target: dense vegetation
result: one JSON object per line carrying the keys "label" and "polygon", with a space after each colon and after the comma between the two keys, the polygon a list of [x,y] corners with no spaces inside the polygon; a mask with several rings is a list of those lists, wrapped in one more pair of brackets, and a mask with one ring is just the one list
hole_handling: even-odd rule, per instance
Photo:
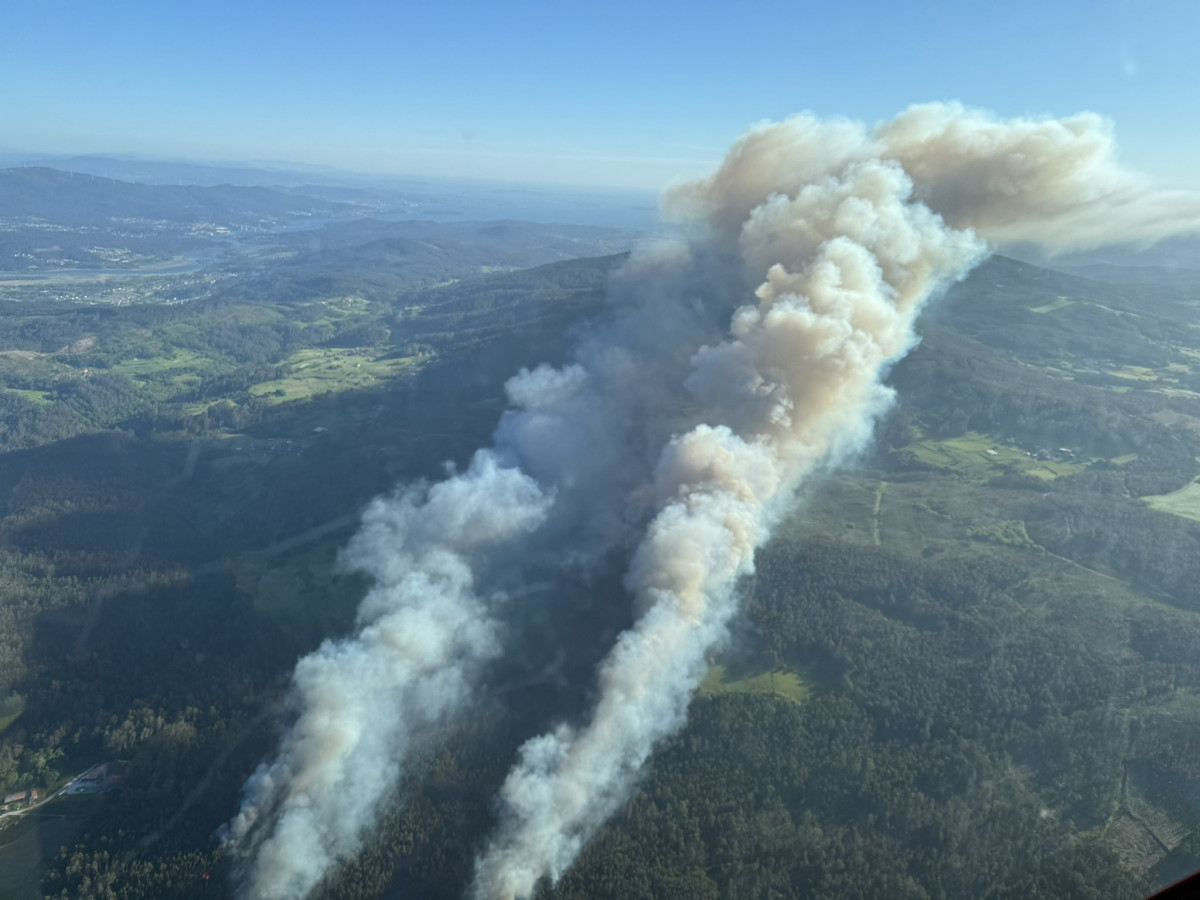
{"label": "dense vegetation", "polygon": [[[1200,571],[1200,506],[1185,492],[1200,469],[1200,395],[1191,391],[1195,299],[1187,289],[1105,286],[997,259],[940,302],[916,351],[889,374],[899,399],[868,458],[816,489],[760,558],[741,621],[720,656],[725,687],[696,697],[688,727],[661,748],[632,800],[546,898],[1134,897],[1200,863]],[[151,898],[229,895],[230,870],[212,835],[236,808],[241,780],[273,747],[291,663],[323,638],[348,628],[363,584],[335,564],[361,503],[400,480],[433,475],[486,440],[502,408],[502,380],[521,365],[562,359],[572,325],[602,312],[603,283],[619,256],[440,284],[404,273],[405,245],[348,227],[328,245],[228,280],[189,304],[99,307],[53,301],[11,303],[0,310],[0,647],[0,788],[52,787],[104,758],[126,762],[122,788],[97,797],[63,798],[0,831],[0,896]],[[524,667],[497,667],[471,721],[447,733],[362,851],[323,892],[327,898],[462,897],[474,854],[493,822],[492,799],[522,738],[578,703],[591,659],[570,657],[571,678],[553,679],[544,633],[530,630]],[[539,627],[569,649],[573,633],[605,633],[629,616],[615,578],[563,590],[576,600]],[[1174,497],[1168,513],[1145,497]]]}

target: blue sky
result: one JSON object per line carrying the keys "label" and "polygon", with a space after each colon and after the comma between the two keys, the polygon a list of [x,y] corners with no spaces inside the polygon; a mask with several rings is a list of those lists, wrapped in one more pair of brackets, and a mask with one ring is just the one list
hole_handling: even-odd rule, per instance
{"label": "blue sky", "polygon": [[916,101],[955,99],[1005,115],[1062,115],[1089,108],[1113,118],[1125,162],[1173,183],[1200,184],[1200,3],[1195,0],[1041,0],[806,3],[802,2],[555,2],[295,2],[207,0],[203,3],[17,0],[7,5],[0,46],[0,149],[59,153],[116,152],[189,159],[292,160],[366,171],[653,188],[707,170],[747,124],[804,110],[876,122]]}

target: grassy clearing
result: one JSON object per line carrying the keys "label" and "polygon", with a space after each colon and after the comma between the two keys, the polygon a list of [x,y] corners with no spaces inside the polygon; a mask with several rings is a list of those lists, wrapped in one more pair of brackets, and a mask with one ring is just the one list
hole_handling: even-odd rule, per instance
{"label": "grassy clearing", "polygon": [[1121,381],[1126,384],[1103,383],[1099,386],[1108,391],[1124,393],[1132,389],[1151,390],[1170,395],[1184,396],[1194,393],[1180,386],[1180,378],[1191,373],[1189,366],[1179,363],[1172,363],[1160,368],[1131,365],[1115,367],[1104,367],[1078,366],[1064,363],[1058,370],[1044,365],[1042,371],[1076,380],[1081,376],[1100,376]]}
{"label": "grassy clearing", "polygon": [[181,404],[179,408],[183,415],[190,416],[197,416],[216,404],[224,401],[226,398],[215,398],[213,399],[191,402]]}
{"label": "grassy clearing", "polygon": [[1073,381],[1076,379],[1076,375],[1087,370],[1076,368],[1065,364],[1058,366],[1045,364],[1037,367],[1043,372],[1052,377],[1064,380]]}
{"label": "grassy clearing", "polygon": [[249,390],[252,395],[279,403],[308,398],[322,394],[366,388],[399,375],[416,364],[416,357],[378,358],[358,349],[324,348],[311,348],[299,351],[284,361],[289,370],[286,377],[253,385]]}
{"label": "grassy clearing", "polygon": [[193,351],[181,348],[174,348],[169,356],[158,356],[146,358],[132,358],[113,365],[109,371],[136,380],[144,379],[165,372],[181,370],[204,370],[212,367],[212,361]]}
{"label": "grassy clearing", "polygon": [[279,311],[288,316],[300,327],[306,329],[335,326],[370,309],[371,305],[369,301],[358,295],[329,296],[328,297],[294,305],[291,310],[284,308]]}
{"label": "grassy clearing", "polygon": [[1072,305],[1077,301],[1065,296],[1058,296],[1055,300],[1048,304],[1037,307],[1030,307],[1030,311],[1040,314],[1047,314]]}
{"label": "grassy clearing", "polygon": [[986,435],[969,432],[962,436],[945,440],[923,439],[906,446],[900,452],[925,465],[947,470],[979,480],[986,480],[1014,467],[1023,473],[1048,481],[1084,470],[1086,464],[1081,462],[1037,459],[1019,448],[996,443]]}
{"label": "grassy clearing", "polygon": [[18,395],[27,401],[36,404],[45,405],[53,403],[56,395],[52,392],[37,390],[6,388],[4,389],[10,393]]}
{"label": "grassy clearing", "polygon": [[1024,521],[1018,520],[1002,520],[990,524],[973,526],[968,529],[968,537],[978,540],[1010,546],[1025,547],[1032,547],[1037,546],[1028,535]]}
{"label": "grassy clearing", "polygon": [[813,693],[813,687],[797,673],[786,670],[777,670],[754,673],[739,673],[735,676],[730,674],[724,666],[716,665],[710,668],[699,688],[699,695],[707,697],[736,693],[769,694],[798,703],[806,701]]}
{"label": "grassy clearing", "polygon": [[1110,370],[1106,373],[1112,376],[1133,381],[1156,382],[1160,380],[1160,375],[1153,370],[1145,367],[1127,365],[1117,369]]}
{"label": "grassy clearing", "polygon": [[128,378],[147,391],[150,396],[159,401],[167,400],[183,392],[196,387],[216,368],[216,362],[193,351],[180,348],[172,348],[167,354],[148,357],[131,357],[111,366],[110,371]]}
{"label": "grassy clearing", "polygon": [[44,355],[24,355],[13,353],[0,353],[0,383],[6,382],[10,376],[19,382],[49,385],[64,377],[78,377],[77,370],[53,357]]}
{"label": "grassy clearing", "polygon": [[1183,488],[1170,494],[1149,496],[1140,498],[1153,509],[1195,521],[1200,521],[1200,484],[1194,481]]}

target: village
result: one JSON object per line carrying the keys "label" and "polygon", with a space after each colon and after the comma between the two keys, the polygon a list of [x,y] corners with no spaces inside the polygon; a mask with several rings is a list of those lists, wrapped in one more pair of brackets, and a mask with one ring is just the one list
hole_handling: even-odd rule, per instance
{"label": "village", "polygon": [[109,761],[95,765],[69,781],[61,788],[43,797],[37,788],[30,788],[10,793],[4,796],[0,809],[0,819],[19,816],[47,803],[57,796],[99,794],[119,787],[124,770],[124,763],[117,761]]}
{"label": "village", "polygon": [[2,804],[0,804],[0,812],[4,812],[22,810],[37,803],[39,798],[39,791],[35,788],[11,793],[4,796]]}

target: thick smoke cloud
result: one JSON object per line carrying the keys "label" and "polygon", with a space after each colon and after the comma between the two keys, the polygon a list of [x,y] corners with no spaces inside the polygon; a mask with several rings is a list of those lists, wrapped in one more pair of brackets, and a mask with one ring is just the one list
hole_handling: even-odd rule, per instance
{"label": "thick smoke cloud", "polygon": [[[705,652],[722,637],[735,609],[738,580],[752,572],[755,554],[807,475],[865,441],[874,415],[886,406],[890,393],[877,382],[882,367],[909,347],[915,311],[934,289],[965,273],[984,252],[983,242],[970,233],[949,228],[925,206],[911,201],[912,183],[895,161],[830,159],[794,196],[770,194],[753,203],[737,237],[743,262],[766,277],[756,292],[758,303],[737,309],[727,341],[697,349],[687,385],[710,419],[667,443],[653,478],[658,510],[632,560],[626,583],[643,615],[621,638],[600,672],[601,699],[586,727],[561,729],[528,742],[502,791],[506,822],[478,866],[476,892],[480,898],[528,897],[543,876],[557,877],[569,866],[585,842],[621,802],[656,742],[680,727],[694,689],[703,676]],[[815,149],[828,146],[818,126],[807,137]]]}
{"label": "thick smoke cloud", "polygon": [[1053,250],[1157,238],[1200,225],[1200,202],[1192,195],[1153,192],[1115,163],[1109,127],[1094,115],[1046,121],[1002,121],[953,105],[926,105],[873,128],[804,116],[752,129],[711,177],[669,190],[665,206],[693,224],[690,240],[645,244],[612,281],[612,320],[581,343],[572,365],[521,372],[507,384],[512,408],[501,421],[493,449],[481,451],[463,474],[376,501],[346,557],[374,579],[352,638],[326,644],[297,665],[293,692],[298,718],[274,759],[247,781],[243,809],[229,827],[229,843],[244,855],[244,897],[301,899],[358,846],[379,801],[439,728],[463,712],[483,669],[502,649],[503,581],[550,546],[565,564],[586,569],[614,551],[626,553],[635,624],[618,638],[598,672],[598,701],[581,724],[565,724],[526,743],[501,792],[502,823],[477,862],[473,892],[481,900],[531,896],[541,878],[561,876],[602,823],[619,807],[657,742],[681,726],[710,648],[723,638],[755,555],[807,479],[862,446],[891,397],[879,374],[913,345],[913,323],[924,301],[978,263],[990,242],[1038,242]]}
{"label": "thick smoke cloud", "polygon": [[806,115],[752,129],[736,143],[715,175],[668,191],[667,204],[685,216],[706,218],[727,238],[737,233],[756,207],[774,193],[791,196],[852,160],[896,160],[914,182],[914,199],[932,209],[953,229],[973,229],[993,244],[1033,242],[1052,252],[1084,249],[1114,243],[1151,243],[1171,235],[1200,230],[1200,199],[1194,191],[1157,189],[1144,176],[1119,166],[1110,122],[1087,112],[1064,119],[1001,119],[954,104],[933,103],[914,106],[870,130],[855,122],[822,120]]}
{"label": "thick smoke cloud", "polygon": [[356,851],[362,831],[371,824],[378,799],[392,789],[404,763],[443,722],[463,708],[481,665],[498,651],[496,626],[487,613],[487,600],[474,590],[478,561],[539,525],[551,500],[527,474],[500,466],[492,452],[480,451],[464,474],[427,489],[418,487],[374,503],[346,553],[347,562],[376,579],[359,610],[357,634],[351,640],[329,641],[299,662],[293,677],[293,701],[301,713],[272,764],[261,766],[245,785],[243,809],[230,825],[228,839],[254,853],[245,874],[244,894],[257,898],[304,898],[335,862]]}

